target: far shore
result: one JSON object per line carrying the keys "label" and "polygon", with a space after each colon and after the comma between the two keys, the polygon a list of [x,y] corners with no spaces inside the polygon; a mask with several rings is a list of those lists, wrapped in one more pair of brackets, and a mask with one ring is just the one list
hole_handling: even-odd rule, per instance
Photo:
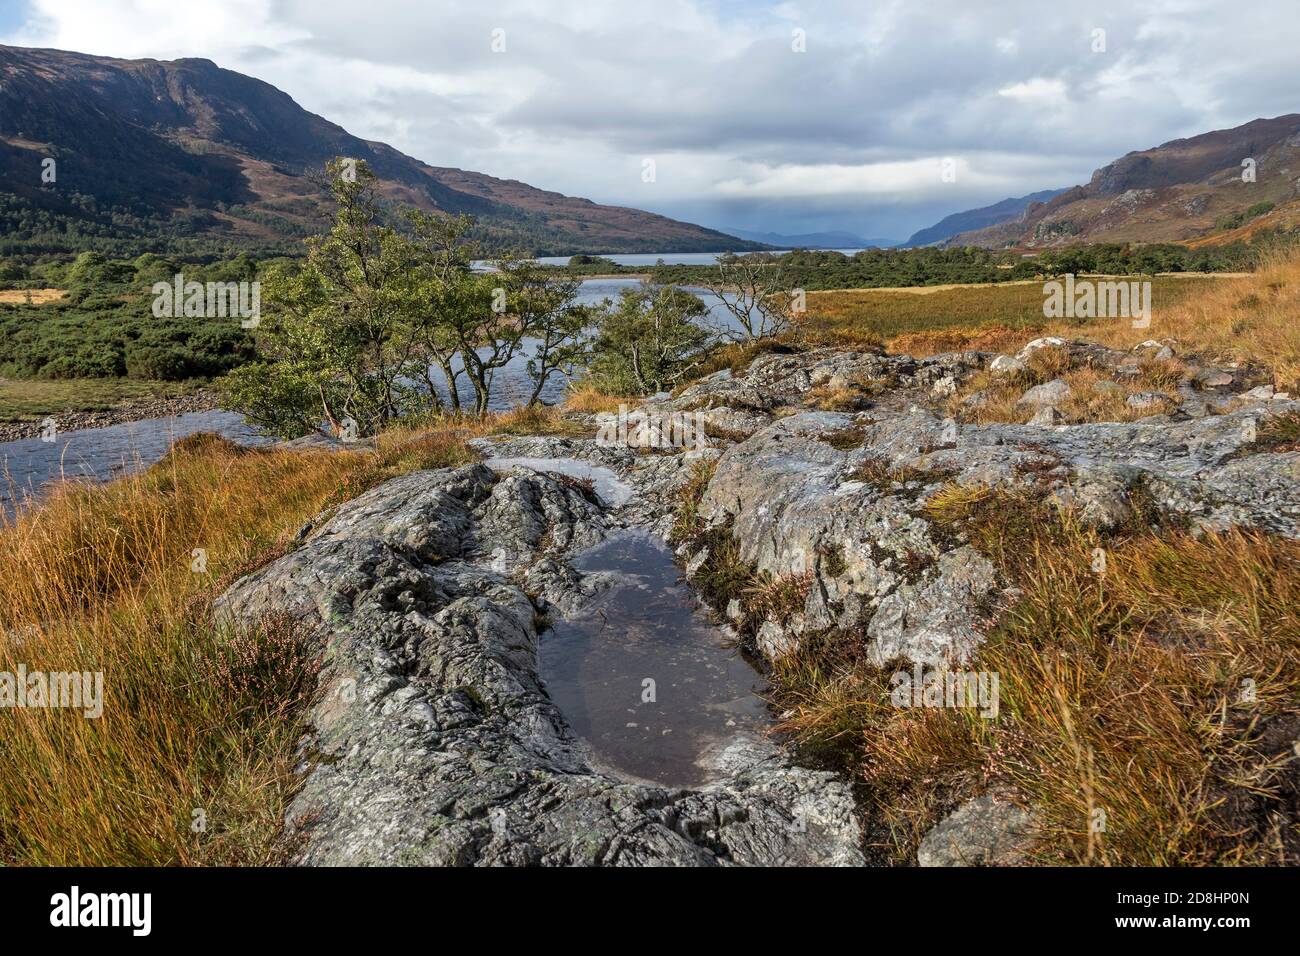
{"label": "far shore", "polygon": [[188,394],[171,397],[155,397],[127,400],[111,407],[100,410],[70,410],[57,412],[38,418],[27,418],[0,422],[0,443],[41,437],[46,418],[53,420],[57,432],[100,428],[121,424],[215,409],[219,407],[216,393],[208,389],[201,389]]}

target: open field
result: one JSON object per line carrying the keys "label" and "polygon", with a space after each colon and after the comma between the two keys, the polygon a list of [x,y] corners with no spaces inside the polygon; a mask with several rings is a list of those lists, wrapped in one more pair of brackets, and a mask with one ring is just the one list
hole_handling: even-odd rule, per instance
{"label": "open field", "polygon": [[[989,331],[1006,332],[1021,340],[1046,328],[1049,321],[1043,317],[1043,281],[898,289],[845,290],[807,293],[808,313],[800,327],[820,339],[854,341],[879,340],[892,347],[901,343],[905,352],[927,344],[925,337],[896,342],[902,336],[933,335],[934,353],[954,347],[988,348],[997,346],[944,344],[987,339]],[[1249,279],[1173,275],[1152,278],[1152,305],[1156,311],[1174,307],[1193,296],[1200,297],[1221,284]],[[1072,335],[1091,335],[1092,328],[1074,327]],[[935,335],[959,330],[958,335]]]}
{"label": "open field", "polygon": [[1158,276],[1152,280],[1152,321],[1149,328],[1135,328],[1129,318],[1081,319],[1044,319],[1041,282],[953,288],[918,296],[911,291],[856,290],[807,294],[809,311],[799,330],[816,343],[881,341],[892,351],[922,355],[965,349],[1013,351],[1035,334],[1082,338],[1115,347],[1129,347],[1150,339],[1169,339],[1179,343],[1181,353],[1193,352],[1211,362],[1259,362],[1273,371],[1279,387],[1295,387],[1300,378],[1300,256],[1281,254],[1266,257],[1256,273],[1207,276]]}
{"label": "open field", "polygon": [[94,378],[88,379],[45,380],[27,379],[0,379],[0,421],[13,421],[72,411],[104,411],[125,402],[147,399],[173,398],[192,393],[199,387],[199,383],[165,382],[124,378]]}
{"label": "open field", "polygon": [[41,305],[57,301],[63,298],[66,293],[59,289],[47,288],[43,289],[17,290],[0,290],[0,304],[22,304]]}

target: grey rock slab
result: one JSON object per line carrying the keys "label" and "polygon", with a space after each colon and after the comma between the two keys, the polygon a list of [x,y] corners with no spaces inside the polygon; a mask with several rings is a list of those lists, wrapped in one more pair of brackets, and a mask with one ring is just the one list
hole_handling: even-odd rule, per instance
{"label": "grey rock slab", "polygon": [[1067,382],[1061,379],[1057,379],[1030,388],[1019,398],[1017,404],[1038,406],[1051,405],[1055,406],[1066,399],[1071,395],[1071,389]]}
{"label": "grey rock slab", "polygon": [[987,793],[964,803],[926,834],[918,848],[917,862],[922,867],[1016,865],[1023,862],[1032,838],[1033,820],[1030,814],[1015,804]]}
{"label": "grey rock slab", "polygon": [[[301,786],[285,818],[300,863],[312,865],[820,865],[861,863],[860,835],[850,789],[831,775],[793,766],[775,747],[749,744],[724,763],[711,785],[697,790],[669,789],[625,780],[594,767],[586,748],[545,693],[537,672],[538,606],[574,611],[609,582],[573,573],[568,559],[604,534],[610,515],[570,481],[526,469],[500,477],[482,465],[414,473],[381,485],[346,505],[295,550],[233,584],[215,604],[219,619],[251,625],[270,614],[290,614],[301,622],[323,653],[320,692],[302,748]],[[605,453],[579,445],[596,458]]]}

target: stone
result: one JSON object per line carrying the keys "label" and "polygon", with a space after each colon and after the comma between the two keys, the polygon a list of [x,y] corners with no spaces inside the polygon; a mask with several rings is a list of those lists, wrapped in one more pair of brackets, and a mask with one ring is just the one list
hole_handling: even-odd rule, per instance
{"label": "stone", "polygon": [[1027,811],[1009,801],[988,793],[965,802],[925,835],[918,850],[917,861],[921,867],[962,866],[1010,866],[1023,863],[1032,842],[1033,818]]}
{"label": "stone", "polygon": [[1234,384],[1234,379],[1231,373],[1215,368],[1202,368],[1193,374],[1193,381],[1196,386],[1202,389],[1210,389],[1228,387]]}
{"label": "stone", "polygon": [[1157,360],[1168,360],[1175,357],[1175,351],[1171,345],[1153,340],[1148,340],[1133,347],[1131,352],[1140,358],[1153,358]]}
{"label": "stone", "polygon": [[1021,359],[1017,357],[1005,354],[996,356],[989,364],[989,371],[999,375],[1006,374],[1012,374],[1024,370],[1026,366],[1025,362]]}
{"label": "stone", "polygon": [[1046,348],[1061,348],[1067,346],[1067,341],[1061,338],[1048,336],[1032,340],[1019,350],[1016,355],[1017,359],[1023,362],[1029,358],[1036,351]]}
{"label": "stone", "polygon": [[931,391],[936,397],[950,397],[956,393],[958,386],[956,378],[951,375],[946,375],[938,379],[933,385]]}
{"label": "stone", "polygon": [[1159,410],[1179,404],[1177,399],[1163,392],[1148,391],[1131,394],[1126,400],[1126,404],[1130,407],[1141,410],[1149,410],[1154,409]]}
{"label": "stone", "polygon": [[1033,405],[1037,406],[1050,405],[1057,405],[1072,395],[1069,384],[1062,379],[1056,379],[1049,382],[1035,386],[1027,390],[1017,401],[1017,405]]}
{"label": "stone", "polygon": [[698,572],[710,555],[710,549],[706,547],[702,549],[688,561],[685,570],[685,574],[687,578],[693,578]]}
{"label": "stone", "polygon": [[[537,671],[539,613],[573,613],[603,589],[602,576],[576,573],[568,561],[610,532],[609,510],[564,476],[520,468],[501,475],[482,465],[407,474],[344,504],[294,550],[233,584],[215,603],[218,620],[250,626],[268,615],[290,615],[324,654],[319,701],[311,710],[300,783],[284,821],[297,863],[308,865],[573,866],[861,865],[861,835],[849,786],[832,775],[795,766],[773,743],[740,736],[710,763],[717,780],[702,789],[671,789],[628,780],[593,766],[585,747],[547,696]],[[517,457],[551,458],[578,453],[621,468],[661,508],[690,473],[689,462],[648,461],[631,450],[540,439],[501,443]],[[618,509],[624,520],[645,520],[640,502]]]}
{"label": "stone", "polygon": [[[747,439],[697,451],[649,455],[591,437],[497,436],[473,442],[486,456],[534,463],[497,472],[482,465],[413,473],[385,483],[305,525],[292,551],[232,584],[215,603],[220,620],[249,625],[271,614],[296,617],[326,661],[302,752],[301,778],[285,824],[298,862],[311,865],[860,865],[862,834],[848,781],[801,766],[775,743],[737,739],[719,757],[715,782],[698,789],[670,789],[621,778],[598,767],[548,696],[537,672],[537,648],[547,616],[582,612],[608,585],[608,578],[577,571],[574,558],[618,529],[643,528],[663,538],[672,526],[679,494],[705,460],[715,467],[697,508],[702,520],[731,532],[740,561],[774,579],[808,575],[805,605],[738,638],[773,660],[797,647],[802,636],[835,627],[862,636],[867,659],[951,666],[971,659],[990,627],[990,612],[1015,596],[988,558],[932,519],[926,501],[952,483],[1042,492],[1090,526],[1113,528],[1129,520],[1135,491],[1151,509],[1204,530],[1244,528],[1300,539],[1300,451],[1260,449],[1250,442],[1250,424],[1300,412],[1300,404],[1282,396],[1218,414],[1055,427],[962,423],[956,447],[932,388],[989,360],[972,352],[925,358],[852,350],[819,349],[801,353],[763,355],[739,374],[716,374],[652,404],[657,411],[729,410],[754,431]],[[1014,801],[988,799],[961,807],[924,838],[920,862],[1007,862],[1031,827]],[[800,383],[835,377],[889,382],[863,414],[807,411]],[[545,463],[572,459],[613,474],[631,493],[609,500]],[[738,594],[727,602],[727,618],[743,624]],[[852,443],[825,439],[853,429]]]}
{"label": "stone", "polygon": [[1050,405],[1046,405],[1039,408],[1029,421],[1028,424],[1036,427],[1049,427],[1057,425],[1062,420],[1062,416],[1058,409]]}

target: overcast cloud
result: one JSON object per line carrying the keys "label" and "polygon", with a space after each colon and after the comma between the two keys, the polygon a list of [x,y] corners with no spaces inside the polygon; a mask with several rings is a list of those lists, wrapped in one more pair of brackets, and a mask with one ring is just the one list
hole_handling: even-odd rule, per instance
{"label": "overcast cloud", "polygon": [[[357,135],[384,141],[433,165],[458,166],[604,202],[636,206],[704,224],[792,232],[843,228],[865,236],[903,238],[947,213],[1042,189],[1085,182],[1093,169],[1130,150],[1300,109],[1295,66],[1300,37],[1296,0],[1104,2],[934,2],[647,0],[183,0],[0,0],[2,42],[124,57],[201,56],[265,80]],[[655,160],[655,181],[642,181],[646,158]],[[955,182],[942,177],[943,159],[954,160]]]}

